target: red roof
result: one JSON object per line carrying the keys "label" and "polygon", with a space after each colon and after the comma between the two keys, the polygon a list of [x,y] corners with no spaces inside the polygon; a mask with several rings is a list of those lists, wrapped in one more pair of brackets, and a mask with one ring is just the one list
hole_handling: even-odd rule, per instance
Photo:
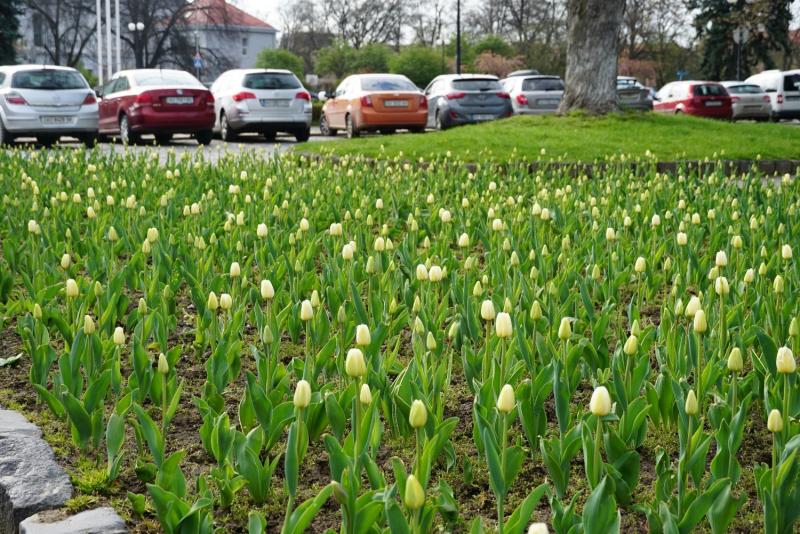
{"label": "red roof", "polygon": [[184,18],[184,23],[193,26],[209,26],[227,24],[234,26],[241,26],[268,29],[276,29],[266,22],[223,0],[195,0]]}

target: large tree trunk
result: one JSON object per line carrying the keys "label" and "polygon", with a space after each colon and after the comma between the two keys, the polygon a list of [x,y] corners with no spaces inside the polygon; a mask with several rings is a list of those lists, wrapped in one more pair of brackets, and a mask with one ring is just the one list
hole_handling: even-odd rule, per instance
{"label": "large tree trunk", "polygon": [[565,90],[559,111],[564,112],[580,109],[596,114],[603,114],[617,110],[616,91],[616,82],[619,41],[619,35],[625,7],[625,0],[568,0],[568,36]]}

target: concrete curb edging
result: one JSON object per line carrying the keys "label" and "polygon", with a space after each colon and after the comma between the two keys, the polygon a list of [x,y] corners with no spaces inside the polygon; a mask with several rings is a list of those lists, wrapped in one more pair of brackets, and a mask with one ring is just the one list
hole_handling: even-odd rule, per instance
{"label": "concrete curb edging", "polygon": [[[481,168],[492,167],[504,173],[510,169],[524,169],[531,174],[548,171],[562,171],[575,176],[584,174],[590,176],[624,170],[632,172],[639,170],[653,170],[657,172],[675,174],[680,172],[688,174],[694,173],[705,174],[719,171],[725,176],[736,176],[755,170],[766,176],[771,176],[787,174],[793,175],[800,172],[800,159],[789,160],[726,160],[704,161],[699,160],[647,162],[635,160],[610,162],[604,161],[591,162],[525,161],[510,163],[485,163],[481,164],[466,162],[459,164],[445,163],[457,170],[465,170],[472,173]],[[346,160],[352,161],[358,157],[350,155],[321,154],[299,151],[292,154],[310,161],[329,161],[335,163],[340,163]],[[384,163],[401,164],[408,164],[425,169],[431,166],[435,162],[404,160],[396,162],[385,159],[361,157],[358,161],[374,166]]]}
{"label": "concrete curb edging", "polygon": [[48,522],[41,512],[60,508],[72,497],[73,489],[69,476],[57,462],[53,450],[42,438],[41,430],[16,411],[0,409],[0,534],[67,534],[122,533],[126,531],[124,522],[110,507],[87,511],[55,523]]}

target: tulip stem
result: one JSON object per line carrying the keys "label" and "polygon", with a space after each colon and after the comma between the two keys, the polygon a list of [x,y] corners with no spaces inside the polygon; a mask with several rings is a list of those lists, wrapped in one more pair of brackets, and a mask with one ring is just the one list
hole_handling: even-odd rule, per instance
{"label": "tulip stem", "polygon": [[789,381],[789,373],[782,373],[784,378],[783,413],[784,424],[782,434],[784,447],[790,438],[790,428],[791,424],[790,409],[791,404],[790,401],[791,391]]}
{"label": "tulip stem", "polygon": [[416,446],[415,469],[415,475],[419,480],[423,480],[421,470],[422,443],[422,437],[421,432],[424,430],[420,427],[421,428],[416,428],[415,434],[416,440]]}
{"label": "tulip stem", "polygon": [[777,451],[778,453],[777,433],[772,433],[773,438],[772,449],[772,458],[771,481],[771,490],[774,499],[776,496],[776,482],[778,466],[778,461],[777,463],[778,456]]}
{"label": "tulip stem", "polygon": [[353,419],[352,423],[354,464],[354,478],[357,484],[360,479],[359,458],[359,436],[358,438],[360,423],[360,401],[359,397],[360,385],[360,379],[355,379],[356,389],[353,401]]}
{"label": "tulip stem", "polygon": [[[506,472],[506,446],[508,426],[508,414],[504,413],[501,413],[502,424],[501,441],[501,469],[502,475],[505,480]],[[504,512],[505,496],[504,493],[497,496],[498,528],[498,534],[503,534],[504,526]]]}
{"label": "tulip stem", "polygon": [[679,466],[679,485],[678,489],[679,493],[678,501],[678,517],[681,518],[684,504],[684,496],[688,482],[688,465],[691,455],[691,449],[694,417],[692,415],[688,415],[688,426],[686,442],[684,450],[684,455],[682,469]]}
{"label": "tulip stem", "polygon": [[699,403],[699,413],[703,414],[704,392],[702,387],[703,359],[703,341],[700,334],[696,334],[697,348],[697,354],[696,358],[697,362],[696,371],[696,379],[697,395]]}
{"label": "tulip stem", "polygon": [[602,418],[596,415],[597,421],[597,425],[595,438],[594,465],[597,466],[597,476],[595,476],[595,480],[590,481],[593,490],[598,484],[599,484],[603,468],[601,450],[603,430],[603,425]]}
{"label": "tulip stem", "polygon": [[167,392],[168,388],[168,380],[166,374],[161,373],[162,379],[162,395],[161,393],[162,401],[162,432],[166,434],[167,424],[167,420],[168,398]]}

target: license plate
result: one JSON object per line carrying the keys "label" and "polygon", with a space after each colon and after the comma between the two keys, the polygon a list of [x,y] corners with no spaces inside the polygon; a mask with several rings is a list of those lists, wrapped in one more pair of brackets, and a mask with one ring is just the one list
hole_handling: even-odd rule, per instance
{"label": "license plate", "polygon": [[384,106],[387,107],[398,107],[407,108],[409,104],[407,100],[385,100],[384,102]]}
{"label": "license plate", "polygon": [[262,107],[269,108],[280,108],[289,107],[290,100],[286,99],[260,99],[260,103]]}
{"label": "license plate", "polygon": [[720,101],[706,101],[705,103],[706,107],[717,107],[722,105],[722,102]]}
{"label": "license plate", "polygon": [[476,120],[480,121],[485,120],[491,120],[495,118],[495,116],[494,115],[484,114],[475,114],[477,115],[473,115],[473,119]]}
{"label": "license plate", "polygon": [[543,99],[537,101],[539,105],[548,106],[556,106],[559,104],[559,100],[555,99]]}
{"label": "license plate", "polygon": [[186,105],[194,103],[194,98],[191,96],[170,96],[166,98],[166,104],[182,105]]}
{"label": "license plate", "polygon": [[74,117],[68,116],[42,116],[41,119],[42,124],[47,125],[66,125],[74,123]]}

